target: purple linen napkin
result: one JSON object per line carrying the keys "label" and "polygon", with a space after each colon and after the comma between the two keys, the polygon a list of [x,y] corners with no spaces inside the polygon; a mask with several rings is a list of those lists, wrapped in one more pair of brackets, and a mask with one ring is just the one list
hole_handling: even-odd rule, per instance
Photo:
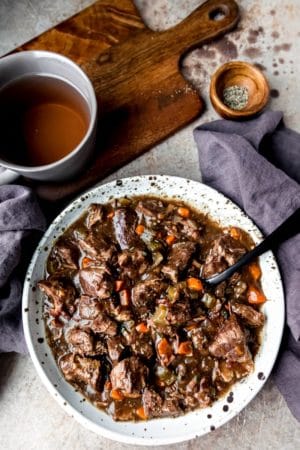
{"label": "purple linen napkin", "polygon": [[[0,187],[0,352],[7,352],[14,351],[26,354],[27,350],[23,334],[21,315],[21,302],[23,281],[29,257],[34,248],[35,241],[34,237],[35,231],[44,231],[46,223],[38,204],[31,190],[22,186],[14,185],[4,185]],[[30,242],[26,239],[30,236]]]}
{"label": "purple linen napkin", "polygon": [[[272,231],[300,206],[300,146],[300,134],[285,127],[282,121],[282,113],[267,111],[257,118],[244,122],[219,120],[200,126],[194,130],[194,137],[198,148],[200,165],[204,183],[222,192],[240,206],[267,235]],[[277,257],[284,282],[287,312],[287,321],[285,337],[279,358],[273,372],[276,383],[295,417],[300,421],[300,233],[281,245],[278,250]]]}

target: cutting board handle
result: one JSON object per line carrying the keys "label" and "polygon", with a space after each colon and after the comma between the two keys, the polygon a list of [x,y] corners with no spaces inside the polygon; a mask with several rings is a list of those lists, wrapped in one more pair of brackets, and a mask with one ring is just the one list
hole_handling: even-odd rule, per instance
{"label": "cutting board handle", "polygon": [[88,188],[144,152],[199,116],[203,109],[203,103],[195,90],[185,88],[189,86],[180,72],[180,60],[184,53],[193,48],[224,34],[235,26],[239,18],[238,8],[234,0],[210,0],[203,4],[181,23],[171,29],[159,32],[151,30],[144,25],[131,0],[98,0],[92,6],[22,47],[22,49],[42,49],[56,51],[64,54],[83,66],[93,81],[100,107],[100,128],[95,157],[89,168],[72,181],[59,184],[37,185],[35,189],[40,197],[52,201],[62,200]]}
{"label": "cutting board handle", "polygon": [[174,27],[164,32],[169,42],[173,42],[175,47],[172,50],[181,56],[188,51],[213,39],[222,35],[233,28],[237,23],[239,19],[239,10],[238,6],[234,0],[208,0],[191,13],[189,16]]}

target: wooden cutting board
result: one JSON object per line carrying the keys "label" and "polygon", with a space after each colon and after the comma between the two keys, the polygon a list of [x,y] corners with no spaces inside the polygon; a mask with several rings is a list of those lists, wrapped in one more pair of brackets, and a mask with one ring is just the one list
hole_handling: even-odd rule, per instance
{"label": "wooden cutting board", "polygon": [[[183,77],[180,72],[180,61],[186,52],[227,32],[235,26],[239,17],[238,7],[233,0],[210,0],[195,10],[190,16],[174,27],[162,32],[155,32],[147,28],[131,0],[98,0],[95,4],[17,49],[16,51],[37,49],[54,51],[63,54],[79,64],[88,75],[94,85],[99,107],[99,126],[94,158],[76,179],[68,182],[51,184],[38,184],[34,185],[38,195],[45,200],[53,201],[65,199],[86,189],[166,138],[199,116],[204,107],[203,102],[196,91]],[[223,17],[220,21],[220,12]]]}

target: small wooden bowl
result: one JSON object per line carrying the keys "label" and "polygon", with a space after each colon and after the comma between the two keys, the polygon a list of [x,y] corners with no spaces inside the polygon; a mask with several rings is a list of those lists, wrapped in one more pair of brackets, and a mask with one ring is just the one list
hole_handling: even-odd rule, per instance
{"label": "small wooden bowl", "polygon": [[[214,74],[211,79],[210,88],[210,99],[216,111],[223,117],[229,119],[237,120],[250,117],[262,111],[268,101],[270,89],[267,80],[261,71],[256,67],[249,63],[241,61],[231,61],[221,66]],[[223,103],[223,92],[225,88],[236,85],[242,87],[246,87],[248,91],[248,103],[242,110],[235,110],[230,108]]]}

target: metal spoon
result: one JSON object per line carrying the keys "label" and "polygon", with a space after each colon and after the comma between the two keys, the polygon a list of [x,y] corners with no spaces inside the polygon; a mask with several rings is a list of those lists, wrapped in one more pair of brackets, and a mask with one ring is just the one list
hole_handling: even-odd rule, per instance
{"label": "metal spoon", "polygon": [[207,285],[216,285],[222,282],[231,276],[242,267],[247,264],[252,260],[296,234],[300,232],[300,208],[299,208],[290,216],[277,228],[268,236],[257,246],[253,249],[245,254],[234,264],[228,268],[224,271],[213,276],[207,279],[201,279]]}

